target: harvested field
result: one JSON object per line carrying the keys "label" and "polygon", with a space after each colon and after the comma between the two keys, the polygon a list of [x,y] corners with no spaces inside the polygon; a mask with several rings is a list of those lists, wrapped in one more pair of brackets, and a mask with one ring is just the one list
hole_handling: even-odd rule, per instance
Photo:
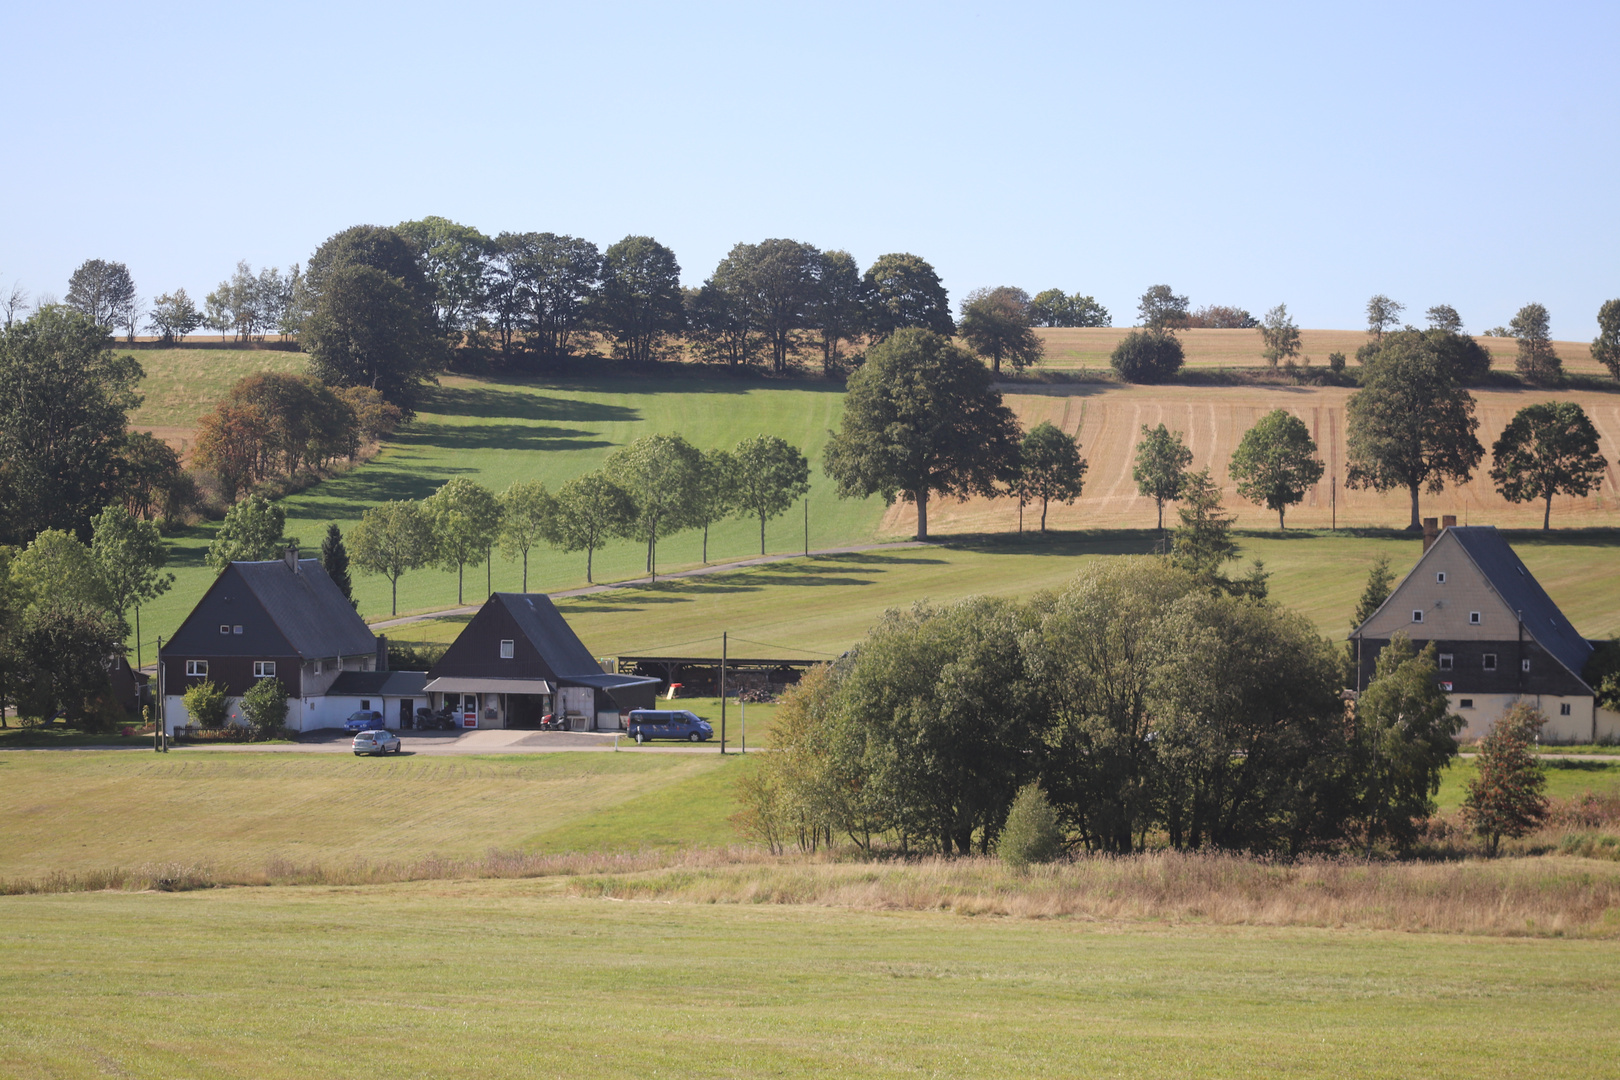
{"label": "harvested field", "polygon": [[[1105,328],[1044,328],[1037,331],[1047,348],[1041,367],[1055,369],[1110,369],[1109,357],[1116,344],[1135,328],[1129,326]],[[1259,330],[1191,329],[1177,332],[1186,353],[1186,366],[1199,369],[1266,367]],[[1330,352],[1342,352],[1354,368],[1356,350],[1368,342],[1365,331],[1301,329],[1301,360],[1309,358],[1313,366],[1326,367]],[[1608,374],[1591,356],[1588,342],[1559,341],[1553,344],[1567,371],[1594,374]],[[1478,341],[1491,352],[1494,369],[1512,371],[1518,344],[1514,339],[1479,337]]]}
{"label": "harvested field", "polygon": [[[1241,386],[1117,386],[1083,383],[1049,386],[1041,392],[1006,391],[1006,399],[1025,429],[1046,420],[1077,436],[1089,465],[1084,496],[1072,506],[1052,506],[1047,525],[1057,529],[1151,527],[1156,519],[1152,501],[1137,494],[1131,471],[1141,427],[1162,423],[1182,433],[1194,455],[1193,470],[1210,467],[1241,527],[1276,528],[1276,514],[1238,499],[1226,465],[1244,432],[1265,413],[1280,406],[1301,417],[1311,428],[1329,472],[1288,517],[1289,526],[1323,528],[1332,521],[1331,478],[1338,477],[1337,522],[1340,527],[1400,528],[1408,524],[1408,496],[1403,492],[1350,491],[1343,486],[1346,452],[1345,407],[1353,389],[1333,387]],[[1489,478],[1489,448],[1518,409],[1537,402],[1553,399],[1578,401],[1596,423],[1611,464],[1599,490],[1584,498],[1557,497],[1553,505],[1554,527],[1620,525],[1620,477],[1613,462],[1620,453],[1620,395],[1601,392],[1484,388],[1473,390],[1486,458],[1470,483],[1422,500],[1424,516],[1456,514],[1461,521],[1505,527],[1540,527],[1541,504],[1510,504],[1499,496]],[[1010,499],[937,502],[930,506],[930,533],[1009,531],[1017,527],[1017,504]],[[900,534],[915,530],[915,508],[898,503],[887,512],[879,532]],[[1025,510],[1025,528],[1038,526],[1039,506]]]}

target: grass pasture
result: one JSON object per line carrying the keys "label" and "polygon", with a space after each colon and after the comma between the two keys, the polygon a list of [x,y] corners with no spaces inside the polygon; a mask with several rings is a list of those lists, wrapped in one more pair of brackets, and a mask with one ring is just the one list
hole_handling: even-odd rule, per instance
{"label": "grass pasture", "polygon": [[1079,1076],[1590,1077],[1612,1066],[1617,943],[1074,920],[1009,920],[936,913],[831,911],[790,906],[676,904],[561,896],[552,881],[430,881],[384,887],[209,890],[205,892],[11,897],[0,901],[0,1071],[15,1078],[120,1075],[283,1077],[725,1076]]}

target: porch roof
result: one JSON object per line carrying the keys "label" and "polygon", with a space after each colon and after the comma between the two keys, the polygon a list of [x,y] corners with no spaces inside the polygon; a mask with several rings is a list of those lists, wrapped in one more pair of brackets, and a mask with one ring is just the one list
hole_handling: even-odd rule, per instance
{"label": "porch roof", "polygon": [[498,693],[540,695],[554,693],[552,685],[543,679],[519,679],[442,676],[427,682],[423,689],[427,692],[472,693]]}

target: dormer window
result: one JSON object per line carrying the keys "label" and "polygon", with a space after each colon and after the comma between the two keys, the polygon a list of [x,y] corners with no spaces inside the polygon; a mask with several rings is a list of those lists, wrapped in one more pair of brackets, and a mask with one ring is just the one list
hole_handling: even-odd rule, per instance
{"label": "dormer window", "polygon": [[515,655],[515,641],[512,639],[502,639],[499,644],[499,655],[501,659],[512,659]]}
{"label": "dormer window", "polygon": [[1424,612],[1421,610],[1414,610],[1412,613],[1412,623],[1422,623],[1424,620]]}
{"label": "dormer window", "polygon": [[1446,574],[1443,570],[1436,573],[1436,580],[1438,584],[1446,584]]}

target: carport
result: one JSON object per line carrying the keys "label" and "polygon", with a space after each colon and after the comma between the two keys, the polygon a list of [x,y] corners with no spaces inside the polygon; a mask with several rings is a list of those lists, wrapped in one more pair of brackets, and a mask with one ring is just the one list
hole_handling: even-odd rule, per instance
{"label": "carport", "polygon": [[424,688],[437,708],[448,706],[459,728],[539,728],[541,717],[552,711],[554,686],[544,679],[441,676],[428,681]]}

